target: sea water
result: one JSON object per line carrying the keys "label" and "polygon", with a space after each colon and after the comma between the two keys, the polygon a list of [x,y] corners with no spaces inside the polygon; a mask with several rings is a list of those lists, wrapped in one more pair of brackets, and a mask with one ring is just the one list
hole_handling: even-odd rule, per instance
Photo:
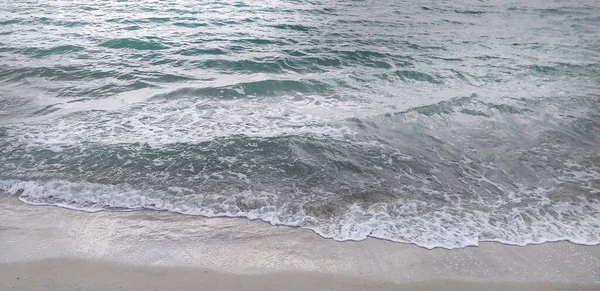
{"label": "sea water", "polygon": [[430,247],[456,248],[491,241],[520,245],[562,240],[583,244],[600,244],[600,1],[351,1],[347,0],[149,1],[0,1],[0,189],[30,204],[59,206],[86,211],[151,209],[194,215],[239,217],[311,229],[321,236],[338,240],[359,240],[372,237]]}

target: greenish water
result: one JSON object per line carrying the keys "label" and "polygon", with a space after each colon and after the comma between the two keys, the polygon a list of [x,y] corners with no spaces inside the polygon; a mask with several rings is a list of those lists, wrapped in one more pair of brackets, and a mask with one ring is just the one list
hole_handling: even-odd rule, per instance
{"label": "greenish water", "polygon": [[374,237],[428,247],[456,248],[491,241],[521,245],[561,240],[584,244],[600,244],[600,12],[600,3],[593,1],[219,1],[142,1],[0,1],[0,189],[30,204],[48,204],[88,211],[144,209],[166,210],[193,215],[242,217],[311,229],[322,236],[339,240],[357,240]]}

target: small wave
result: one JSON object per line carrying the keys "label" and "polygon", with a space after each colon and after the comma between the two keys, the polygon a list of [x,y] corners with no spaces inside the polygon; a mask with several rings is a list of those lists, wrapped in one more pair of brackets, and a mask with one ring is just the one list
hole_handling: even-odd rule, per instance
{"label": "small wave", "polygon": [[[354,51],[332,51],[337,56],[343,61],[345,66],[364,66],[376,68],[388,69],[392,68],[391,62],[399,61],[397,56],[393,56],[386,53],[382,53],[374,51],[360,50]],[[408,60],[404,58],[403,62]]]}
{"label": "small wave", "polygon": [[80,7],[81,10],[88,11],[95,11],[99,10],[98,8],[90,6],[84,6]]}
{"label": "small wave", "polygon": [[146,18],[137,20],[134,22],[143,23],[163,23],[170,22],[171,20],[171,18],[165,17],[149,17],[151,18]]}
{"label": "small wave", "polygon": [[368,59],[377,58],[381,59],[382,58],[390,57],[390,55],[388,54],[375,51],[359,50],[355,50],[351,51],[333,51],[336,53],[342,55],[351,60],[355,60],[358,61]]}
{"label": "small wave", "polygon": [[245,39],[236,39],[232,41],[235,43],[247,43],[259,45],[284,45],[287,43],[284,41],[280,40],[276,40],[260,38],[249,38]]}
{"label": "small wave", "polygon": [[487,13],[486,11],[476,10],[454,10],[455,13],[459,14],[476,15],[486,14]]}
{"label": "small wave", "polygon": [[464,61],[464,60],[460,58],[444,57],[434,56],[430,56],[430,58],[435,59],[437,59],[450,62],[460,62]]}
{"label": "small wave", "polygon": [[269,73],[280,73],[284,71],[282,64],[277,61],[266,61],[246,60],[248,59],[240,60],[214,59],[211,59],[195,63],[195,66],[204,68],[215,69],[219,69],[225,71],[241,72],[254,73],[260,72]]}
{"label": "small wave", "polygon": [[435,84],[442,84],[443,82],[436,77],[432,75],[417,71],[407,70],[397,70],[393,73],[402,80],[405,81],[413,81],[425,82]]}
{"label": "small wave", "polygon": [[588,77],[592,74],[600,74],[600,64],[587,64],[579,65],[581,64],[559,63],[552,63],[554,64],[540,65],[532,65],[527,67],[528,70],[536,74],[547,75],[559,75]]}
{"label": "small wave", "polygon": [[105,22],[110,23],[114,23],[131,24],[135,24],[135,21],[131,20],[132,19],[116,18],[111,18],[106,20],[105,21]]}
{"label": "small wave", "polygon": [[473,95],[469,97],[462,97],[454,98],[448,101],[442,101],[435,104],[417,107],[411,109],[407,111],[400,113],[402,114],[406,112],[416,112],[424,115],[429,116],[440,114],[447,114],[455,112],[464,106],[472,103],[476,97],[476,95]]}
{"label": "small wave", "polygon": [[130,24],[140,24],[159,23],[167,23],[172,21],[172,19],[168,17],[153,17],[137,19],[123,18],[117,17],[119,18],[111,18],[105,21],[109,23]]}
{"label": "small wave", "polygon": [[17,81],[33,77],[42,78],[56,82],[90,81],[105,80],[101,83],[93,83],[95,86],[89,86],[73,87],[60,91],[58,97],[72,97],[91,96],[98,98],[128,91],[158,86],[153,82],[177,82],[195,79],[187,76],[156,72],[150,71],[136,74],[120,72],[113,70],[91,70],[85,67],[75,66],[56,66],[54,67],[45,67],[27,68],[29,67],[0,69],[0,78],[6,78],[6,80]]}
{"label": "small wave", "polygon": [[27,24],[37,24],[50,25],[66,27],[76,27],[88,25],[89,23],[85,21],[67,21],[54,19],[46,17],[36,17],[30,20],[26,20],[22,21],[22,23]]}
{"label": "small wave", "polygon": [[530,207],[517,206],[510,210],[468,211],[464,209],[444,207],[430,212],[423,212],[427,207],[426,202],[410,200],[393,203],[377,203],[370,205],[353,204],[341,209],[335,204],[325,204],[318,206],[290,201],[281,201],[272,193],[264,192],[242,191],[238,193],[208,194],[194,193],[185,188],[173,187],[163,190],[138,188],[125,184],[111,185],[82,182],[78,183],[58,180],[45,181],[0,180],[0,189],[18,197],[21,201],[35,205],[54,205],[66,208],[94,212],[105,210],[138,210],[143,209],[168,211],[183,214],[210,217],[242,217],[254,220],[258,219],[272,224],[293,226],[309,229],[327,238],[343,241],[350,240],[361,240],[371,237],[406,243],[412,243],[425,248],[457,248],[476,245],[483,241],[493,241],[506,244],[523,245],[565,240],[584,245],[600,245],[598,229],[600,205],[597,201],[548,204],[543,203]]}
{"label": "small wave", "polygon": [[342,66],[342,61],[336,57],[328,56],[321,56],[317,57],[299,57],[287,58],[282,60],[278,60],[278,62],[282,67],[292,69],[293,71],[306,73],[309,72],[315,72],[324,71],[324,68],[333,67],[338,67]]}
{"label": "small wave", "polygon": [[127,38],[123,38],[119,39],[112,39],[101,43],[100,46],[108,48],[117,49],[125,49],[146,50],[159,50],[166,49],[169,47],[160,43],[149,41],[145,41],[137,39]]}
{"label": "small wave", "polygon": [[52,105],[49,105],[31,114],[33,116],[40,115],[44,115],[52,113],[61,109],[55,104]]}
{"label": "small wave", "polygon": [[288,55],[295,57],[303,57],[309,55],[309,54],[304,52],[300,50],[282,50],[282,52]]}
{"label": "small wave", "polygon": [[401,115],[410,112],[415,112],[427,116],[451,114],[459,112],[464,114],[476,116],[489,117],[495,113],[506,114],[521,114],[533,111],[527,108],[522,108],[508,104],[496,104],[494,103],[481,101],[476,93],[472,95],[468,97],[457,97],[446,101],[442,101],[435,104],[416,107],[410,109],[399,113]]}
{"label": "small wave", "polygon": [[177,22],[173,23],[173,25],[181,27],[194,28],[208,26],[209,24],[202,22]]}
{"label": "small wave", "polygon": [[19,80],[30,77],[38,77],[47,78],[51,80],[89,80],[109,78],[109,77],[114,76],[114,72],[110,71],[103,71],[89,70],[83,67],[77,66],[55,66],[53,67],[30,67],[10,68],[10,67],[0,71],[0,77],[7,77],[12,81]]}
{"label": "small wave", "polygon": [[186,81],[195,80],[196,78],[189,76],[177,74],[172,74],[160,72],[147,72],[137,75],[139,79],[145,82],[156,84],[180,82]]}
{"label": "small wave", "polygon": [[155,95],[152,99],[167,99],[195,97],[214,97],[226,99],[232,98],[232,99],[251,96],[263,96],[292,95],[295,93],[323,93],[331,91],[331,87],[324,83],[314,80],[264,80],[262,81],[251,82],[219,87],[189,88],[181,88],[168,93]]}
{"label": "small wave", "polygon": [[403,43],[406,47],[418,52],[425,51],[437,51],[439,50],[444,51],[448,50],[446,48],[442,46],[422,45],[416,43],[405,41]]}
{"label": "small wave", "polygon": [[223,20],[219,21],[215,20],[216,21],[211,21],[210,24],[214,26],[223,26],[234,25],[241,24],[238,21],[234,20]]}
{"label": "small wave", "polygon": [[141,27],[136,25],[130,25],[132,26],[128,26],[123,29],[127,30],[131,30],[129,31],[137,30],[141,29]]}
{"label": "small wave", "polygon": [[268,26],[270,27],[278,29],[287,30],[291,30],[305,32],[306,32],[312,29],[310,27],[298,24],[279,24],[275,25]]}
{"label": "small wave", "polygon": [[201,13],[201,12],[195,9],[184,9],[174,8],[173,8],[166,9],[166,12],[171,13],[177,15],[184,15],[188,14],[191,15],[195,15]]}
{"label": "small wave", "polygon": [[19,23],[23,20],[17,19],[8,19],[10,20],[6,20],[0,21],[0,25],[10,25]]}
{"label": "small wave", "polygon": [[70,53],[77,52],[84,50],[82,47],[73,45],[60,45],[62,46],[57,46],[49,48],[27,48],[20,51],[22,53],[37,58],[41,58],[57,54],[66,54]]}
{"label": "small wave", "polygon": [[541,14],[552,15],[580,15],[584,14],[581,11],[572,9],[567,7],[559,7],[557,8],[545,8],[535,9],[536,12]]}
{"label": "small wave", "polygon": [[543,73],[553,73],[558,71],[559,70],[555,67],[551,66],[535,65],[532,65],[534,66],[530,66],[530,69],[536,72]]}
{"label": "small wave", "polygon": [[222,55],[227,54],[227,51],[217,48],[188,48],[190,49],[185,49],[177,51],[176,54],[187,56],[208,55]]}
{"label": "small wave", "polygon": [[[212,59],[193,62],[194,66],[197,67],[212,69],[218,69],[224,71],[230,71],[239,73],[243,72],[248,73],[255,73],[259,72],[266,73],[281,73],[286,71],[290,71],[302,73],[318,72],[322,72],[332,67],[340,67],[342,64],[340,60],[332,57],[323,56],[319,57],[289,57],[285,58],[275,57],[271,58],[234,60],[228,59]],[[195,49],[190,51],[185,51],[182,53],[194,53]]]}

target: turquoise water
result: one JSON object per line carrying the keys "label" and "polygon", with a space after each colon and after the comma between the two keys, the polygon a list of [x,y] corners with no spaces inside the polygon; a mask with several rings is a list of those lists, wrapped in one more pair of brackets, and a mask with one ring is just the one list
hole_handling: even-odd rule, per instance
{"label": "turquoise water", "polygon": [[594,1],[203,1],[144,1],[0,1],[0,189],[28,203],[56,205],[85,211],[155,209],[195,215],[242,217],[310,229],[325,237],[340,240],[358,240],[375,237],[427,247],[457,248],[489,241],[521,245],[563,240],[584,244],[600,244],[600,2]]}

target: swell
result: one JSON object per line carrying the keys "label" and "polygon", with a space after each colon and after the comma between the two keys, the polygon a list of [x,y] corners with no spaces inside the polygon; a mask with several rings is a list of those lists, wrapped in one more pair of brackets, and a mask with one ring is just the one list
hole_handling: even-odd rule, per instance
{"label": "swell", "polygon": [[334,92],[331,86],[323,82],[309,79],[305,80],[280,80],[271,79],[259,81],[250,82],[220,87],[188,88],[181,88],[167,93],[154,95],[151,99],[166,99],[170,100],[174,99],[183,98],[206,97],[224,99],[229,99],[244,98],[250,96],[266,96],[293,95],[297,93],[306,93],[325,94]]}

